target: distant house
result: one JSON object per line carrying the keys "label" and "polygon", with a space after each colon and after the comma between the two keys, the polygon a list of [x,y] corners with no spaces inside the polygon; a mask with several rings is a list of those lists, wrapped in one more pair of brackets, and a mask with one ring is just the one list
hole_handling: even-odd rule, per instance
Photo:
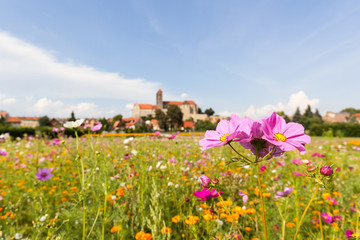
{"label": "distant house", "polygon": [[135,129],[135,127],[139,127],[141,125],[142,121],[143,120],[139,117],[137,118],[131,117],[133,118],[123,118],[122,120],[125,124],[125,126],[126,128]]}
{"label": "distant house", "polygon": [[191,118],[195,121],[199,120],[203,120],[207,119],[207,115],[205,114],[198,114],[198,108],[197,104],[193,101],[192,100],[180,101],[163,101],[163,93],[161,89],[160,88],[156,94],[156,105],[148,104],[134,104],[134,106],[132,110],[132,117],[138,118],[139,117],[146,117],[150,115],[155,118],[155,113],[157,109],[161,109],[165,114],[167,111],[168,106],[173,105],[178,105],[181,110],[183,114],[183,119],[184,121]]}
{"label": "distant house", "polygon": [[360,113],[355,113],[355,117],[356,117],[358,122],[360,123]]}
{"label": "distant house", "polygon": [[347,118],[351,115],[348,113],[336,113],[329,111],[323,116],[323,120],[326,122],[335,123],[340,123],[347,122]]}
{"label": "distant house", "polygon": [[158,131],[160,130],[159,123],[158,125],[158,120],[154,119],[150,120],[150,125],[154,126],[153,127],[153,130]]}
{"label": "distant house", "polygon": [[7,112],[3,111],[1,111],[0,114],[0,118],[3,118],[7,120],[9,116],[9,114]]}
{"label": "distant house", "polygon": [[192,121],[184,121],[183,125],[183,129],[189,129],[193,130],[195,127],[195,123]]}
{"label": "distant house", "polygon": [[19,117],[11,117],[11,116],[7,118],[7,122],[12,126],[16,127],[20,127],[21,123],[21,118]]}

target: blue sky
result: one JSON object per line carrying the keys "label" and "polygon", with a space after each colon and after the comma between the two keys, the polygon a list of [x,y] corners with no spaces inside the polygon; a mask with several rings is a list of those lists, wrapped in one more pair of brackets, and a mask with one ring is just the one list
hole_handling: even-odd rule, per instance
{"label": "blue sky", "polygon": [[119,113],[129,117],[132,103],[155,103],[155,93],[160,88],[164,91],[164,100],[194,100],[203,110],[211,106],[217,114],[226,115],[233,113],[258,119],[275,111],[283,110],[291,115],[299,105],[303,110],[308,103],[323,114],[328,111],[338,111],[347,107],[360,108],[359,96],[360,84],[360,1],[234,1],[167,1],[163,0],[149,1],[40,1],[0,0],[0,109],[8,111],[12,116],[35,116],[68,117],[73,109],[77,117],[111,117]]}

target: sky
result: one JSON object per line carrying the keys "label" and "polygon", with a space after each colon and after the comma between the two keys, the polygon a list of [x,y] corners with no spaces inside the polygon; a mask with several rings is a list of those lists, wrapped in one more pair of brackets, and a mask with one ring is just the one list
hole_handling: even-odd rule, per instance
{"label": "sky", "polygon": [[301,1],[270,0],[248,1],[187,0],[181,1],[155,0],[106,0],[52,0],[0,0],[0,110],[5,110],[12,116],[32,116],[69,117],[73,110],[76,117],[112,117],[119,114],[130,118],[133,104],[138,103],[156,104],[155,93],[162,88],[164,101],[194,100],[201,109],[213,108],[218,115],[227,116],[235,112],[241,117],[259,118],[270,115],[274,111],[282,111],[291,116],[299,106],[302,112],[308,105],[324,114],[328,111],[338,112],[347,107],[360,108],[360,1],[307,0]]}

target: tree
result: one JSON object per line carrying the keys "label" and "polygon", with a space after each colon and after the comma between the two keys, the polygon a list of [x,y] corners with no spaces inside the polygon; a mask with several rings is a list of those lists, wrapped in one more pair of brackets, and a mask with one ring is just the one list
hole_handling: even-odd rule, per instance
{"label": "tree", "polygon": [[123,119],[123,116],[120,114],[119,114],[115,116],[114,115],[112,123],[114,126],[115,122],[120,121],[120,122],[117,127],[124,127],[125,125],[122,119]]}
{"label": "tree", "polygon": [[205,110],[205,114],[207,114],[207,116],[211,116],[214,115],[215,111],[211,108]]}
{"label": "tree", "polygon": [[169,120],[169,124],[170,128],[174,129],[175,128],[181,128],[179,127],[183,126],[183,114],[179,106],[175,105],[169,105],[167,109],[167,116]]}
{"label": "tree", "polygon": [[71,117],[67,120],[70,121],[76,121],[75,115],[73,110],[71,113]]}
{"label": "tree", "polygon": [[203,113],[201,108],[198,108],[198,114],[202,114]]}
{"label": "tree", "polygon": [[215,130],[217,125],[212,123],[208,120],[199,120],[195,125],[195,130],[198,131]]}
{"label": "tree", "polygon": [[299,122],[301,119],[301,115],[299,107],[297,107],[296,111],[292,119],[293,122]]}
{"label": "tree", "polygon": [[346,108],[342,110],[341,109],[341,113],[346,113],[346,112],[350,114],[360,113],[360,109],[356,109],[351,107],[347,108]]}
{"label": "tree", "polygon": [[284,118],[284,119],[287,123],[290,122],[290,118],[283,112],[285,111],[280,111],[275,113],[277,113],[277,115],[278,115]]}
{"label": "tree", "polygon": [[168,124],[167,123],[168,119],[166,115],[162,110],[158,109],[156,109],[155,113],[155,117],[157,120],[160,128],[165,130],[165,132],[168,128]]}
{"label": "tree", "polygon": [[7,121],[5,117],[1,116],[0,119],[0,126],[5,126],[6,127],[10,125]]}
{"label": "tree", "polygon": [[39,126],[52,126],[51,122],[47,115],[40,117],[38,121],[39,122]]}
{"label": "tree", "polygon": [[314,118],[316,119],[321,123],[323,123],[324,122],[322,118],[321,114],[320,114],[318,109],[317,108],[314,114]]}
{"label": "tree", "polygon": [[310,118],[313,118],[313,114],[311,108],[311,106],[309,105],[307,105],[307,110],[306,108],[305,112],[303,116]]}

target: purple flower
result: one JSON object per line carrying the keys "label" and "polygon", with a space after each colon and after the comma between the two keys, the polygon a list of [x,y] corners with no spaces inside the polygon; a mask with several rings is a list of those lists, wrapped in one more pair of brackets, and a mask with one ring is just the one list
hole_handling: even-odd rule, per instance
{"label": "purple flower", "polygon": [[91,131],[99,131],[102,127],[102,123],[101,122],[97,122],[95,126],[91,127]]}
{"label": "purple flower", "polygon": [[47,168],[40,169],[39,168],[37,173],[35,173],[36,177],[39,181],[45,181],[49,179],[54,175],[52,174],[51,173],[53,169],[50,169],[46,167]]}
{"label": "purple flower", "polygon": [[281,191],[277,191],[276,196],[275,194],[275,198],[279,198],[284,197],[290,194],[294,189],[291,187],[285,187],[284,191],[283,192]]}
{"label": "purple flower", "polygon": [[243,192],[242,192],[240,189],[238,193],[241,197],[242,195],[242,200],[244,204],[247,203],[248,199],[248,195]]}
{"label": "purple flower", "polygon": [[178,135],[175,134],[173,134],[169,137],[166,138],[170,140],[173,139]]}
{"label": "purple flower", "polygon": [[338,204],[336,200],[336,199],[329,197],[328,200],[329,200],[329,204],[332,205],[337,205]]}
{"label": "purple flower", "polygon": [[192,194],[197,197],[200,198],[200,201],[205,201],[210,199],[213,198],[217,197],[223,193],[224,192],[219,192],[219,193],[214,189],[213,188],[210,192],[210,190],[206,188],[204,188],[200,191],[196,191]]}
{"label": "purple flower", "polygon": [[205,175],[200,175],[200,179],[202,183],[203,187],[205,187],[205,188],[209,186],[210,185],[210,181],[211,181],[210,177],[209,177]]}
{"label": "purple flower", "polygon": [[309,144],[311,141],[310,137],[304,133],[304,127],[300,124],[292,122],[288,123],[281,117],[274,112],[270,117],[263,119],[263,131],[264,135],[263,138],[272,144],[279,147],[283,151],[288,151],[299,150],[300,154],[305,154],[306,150],[304,146],[305,144]]}
{"label": "purple flower", "polygon": [[326,176],[331,176],[333,174],[333,170],[330,166],[326,165],[322,166],[320,169],[320,173]]}

